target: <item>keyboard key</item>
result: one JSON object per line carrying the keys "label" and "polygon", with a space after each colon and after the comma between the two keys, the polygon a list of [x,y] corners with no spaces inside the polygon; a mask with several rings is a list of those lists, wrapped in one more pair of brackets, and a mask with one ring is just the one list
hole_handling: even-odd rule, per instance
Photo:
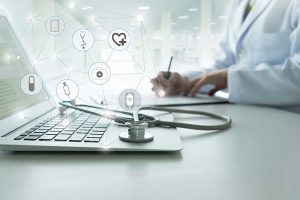
{"label": "keyboard key", "polygon": [[47,130],[43,130],[37,129],[39,130],[35,130],[34,133],[45,133],[49,131]]}
{"label": "keyboard key", "polygon": [[57,132],[53,131],[55,132],[49,131],[51,132],[47,132],[46,135],[57,135],[61,132]]}
{"label": "keyboard key", "polygon": [[76,125],[72,124],[67,128],[74,128],[78,129],[80,126],[81,125]]}
{"label": "keyboard key", "polygon": [[88,133],[90,134],[88,135],[103,135],[105,133],[103,132],[96,132],[92,131]]}
{"label": "keyboard key", "polygon": [[74,133],[81,134],[86,134],[90,132],[88,131],[77,131]]}
{"label": "keyboard key", "polygon": [[69,135],[72,135],[75,131],[63,131],[59,134]]}
{"label": "keyboard key", "polygon": [[87,138],[83,140],[85,141],[83,142],[99,142],[101,138]]}
{"label": "keyboard key", "polygon": [[56,132],[60,132],[64,129],[62,128],[52,128],[51,131]]}
{"label": "keyboard key", "polygon": [[30,131],[25,131],[25,132],[20,134],[20,136],[26,136],[30,134],[32,132]]}
{"label": "keyboard key", "polygon": [[106,128],[95,128],[91,130],[94,132],[105,132],[106,130]]}
{"label": "keyboard key", "polygon": [[26,136],[20,136],[22,135],[15,137],[14,140],[21,140]]}
{"label": "keyboard key", "polygon": [[82,128],[86,128],[89,129],[93,128],[94,125],[83,125]]}
{"label": "keyboard key", "polygon": [[67,141],[70,137],[72,135],[59,134],[61,135],[57,135],[54,139],[56,141]]}
{"label": "keyboard key", "polygon": [[55,122],[51,121],[46,124],[46,125],[53,126],[57,124],[57,122]]}
{"label": "keyboard key", "polygon": [[73,132],[77,130],[77,128],[67,128],[63,131],[72,131]]}
{"label": "keyboard key", "polygon": [[86,122],[83,124],[88,125],[95,125],[97,123],[95,122]]}
{"label": "keyboard key", "polygon": [[33,141],[37,140],[40,136],[28,136],[23,140],[29,140]]}
{"label": "keyboard key", "polygon": [[93,125],[91,124],[95,124],[99,121],[97,120],[88,120],[84,123],[86,124]]}
{"label": "keyboard key", "polygon": [[40,133],[32,132],[34,133],[30,133],[29,136],[41,136],[45,133]]}
{"label": "keyboard key", "polygon": [[44,135],[40,137],[39,140],[42,141],[49,141],[53,140],[53,138],[57,135]]}
{"label": "keyboard key", "polygon": [[32,132],[40,127],[39,125],[38,127],[34,127],[27,130],[27,131]]}
{"label": "keyboard key", "polygon": [[41,127],[37,130],[43,130],[48,131],[53,127],[46,127],[48,128],[44,127]]}
{"label": "keyboard key", "polygon": [[85,135],[83,134],[74,134],[74,136],[73,134],[69,140],[71,142],[80,142],[84,139]]}
{"label": "keyboard key", "polygon": [[83,128],[79,128],[78,131],[82,132],[86,131],[84,132],[88,132],[92,129]]}

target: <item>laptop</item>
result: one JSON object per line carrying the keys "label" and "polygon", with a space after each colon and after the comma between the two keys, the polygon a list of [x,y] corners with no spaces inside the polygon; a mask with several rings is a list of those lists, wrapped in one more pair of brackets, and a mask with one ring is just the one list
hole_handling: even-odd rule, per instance
{"label": "laptop", "polygon": [[[107,119],[79,111],[67,109],[63,112],[59,112],[56,102],[49,96],[47,91],[43,88],[37,95],[32,96],[24,94],[20,85],[21,79],[27,74],[32,73],[33,67],[29,61],[30,60],[17,38],[5,14],[0,10],[0,55],[5,55],[13,53],[13,55],[9,55],[9,60],[0,58],[0,150],[5,151],[177,151],[182,149],[181,141],[178,133],[176,129],[172,129],[156,127],[147,129],[147,132],[154,136],[154,141],[145,143],[130,143],[119,140],[119,135],[124,132],[127,132],[127,128]],[[163,120],[173,120],[172,114],[165,113],[158,116]]]}

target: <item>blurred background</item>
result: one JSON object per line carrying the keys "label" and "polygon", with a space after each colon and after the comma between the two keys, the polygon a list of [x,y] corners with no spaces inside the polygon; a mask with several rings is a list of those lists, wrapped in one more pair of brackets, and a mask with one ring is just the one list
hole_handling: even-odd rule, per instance
{"label": "blurred background", "polygon": [[[216,0],[111,0],[79,0],[75,1],[59,0],[0,0],[0,7],[6,14],[33,67],[32,71],[37,71],[43,79],[51,93],[54,97],[56,84],[63,79],[68,78],[75,80],[82,91],[95,94],[102,98],[107,93],[115,93],[128,88],[136,89],[143,95],[148,95],[151,87],[149,81],[159,70],[166,70],[171,56],[175,56],[172,71],[177,71],[183,73],[192,70],[209,67],[215,58],[219,56],[218,49],[218,44],[224,35],[231,5],[233,0],[220,1]],[[94,62],[104,62],[108,64],[112,73],[110,81],[106,84],[101,86],[92,84],[87,76],[88,69]],[[125,51],[113,51],[109,46],[107,40],[110,31],[116,28],[122,28],[129,31],[131,38],[131,46]],[[94,34],[95,40],[94,48],[87,52],[82,52],[75,49],[72,43],[72,36],[79,28],[88,28]],[[57,16],[64,21],[65,30],[60,34],[55,36],[48,33],[45,27],[47,20],[53,16]],[[11,57],[10,51],[1,58]],[[86,96],[82,94],[82,99]]]}

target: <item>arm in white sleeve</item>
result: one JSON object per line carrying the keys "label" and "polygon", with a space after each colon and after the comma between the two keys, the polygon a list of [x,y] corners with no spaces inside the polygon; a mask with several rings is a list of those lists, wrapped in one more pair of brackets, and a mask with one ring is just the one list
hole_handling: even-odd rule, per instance
{"label": "arm in white sleeve", "polygon": [[286,61],[284,65],[278,66],[270,66],[266,64],[262,64],[255,69],[242,68],[234,67],[229,69],[228,78],[229,100],[230,102],[241,103],[247,103],[267,105],[281,106],[300,105],[300,65],[299,67],[300,59],[299,55],[295,58],[290,58]]}
{"label": "arm in white sleeve", "polygon": [[229,101],[237,103],[250,103],[266,105],[281,106],[285,106],[300,105],[300,25],[300,9],[297,9],[294,13],[293,19],[291,23],[294,31],[293,31],[290,37],[292,45],[290,57],[287,58],[283,64],[274,66],[263,63],[253,68],[246,68],[236,65],[229,68],[228,77]]}

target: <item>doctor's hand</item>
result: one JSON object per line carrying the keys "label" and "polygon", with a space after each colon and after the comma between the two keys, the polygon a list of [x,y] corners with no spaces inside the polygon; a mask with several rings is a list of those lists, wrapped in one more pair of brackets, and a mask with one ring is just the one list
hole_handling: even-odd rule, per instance
{"label": "doctor's hand", "polygon": [[[158,96],[162,96],[181,95],[187,95],[189,91],[190,86],[190,82],[184,77],[177,73],[171,73],[169,78],[165,77],[168,72],[160,72],[157,77],[151,80],[152,85],[153,85],[152,89],[156,94]],[[160,91],[164,91],[165,95],[161,95]]]}
{"label": "doctor's hand", "polygon": [[217,91],[222,90],[227,88],[228,73],[227,69],[225,70],[220,70],[207,73],[200,76],[191,81],[191,82],[188,94],[189,92],[190,96],[192,96],[194,97],[201,88],[203,86],[209,84],[214,85],[214,88],[210,90],[208,94],[210,95],[214,95]]}

